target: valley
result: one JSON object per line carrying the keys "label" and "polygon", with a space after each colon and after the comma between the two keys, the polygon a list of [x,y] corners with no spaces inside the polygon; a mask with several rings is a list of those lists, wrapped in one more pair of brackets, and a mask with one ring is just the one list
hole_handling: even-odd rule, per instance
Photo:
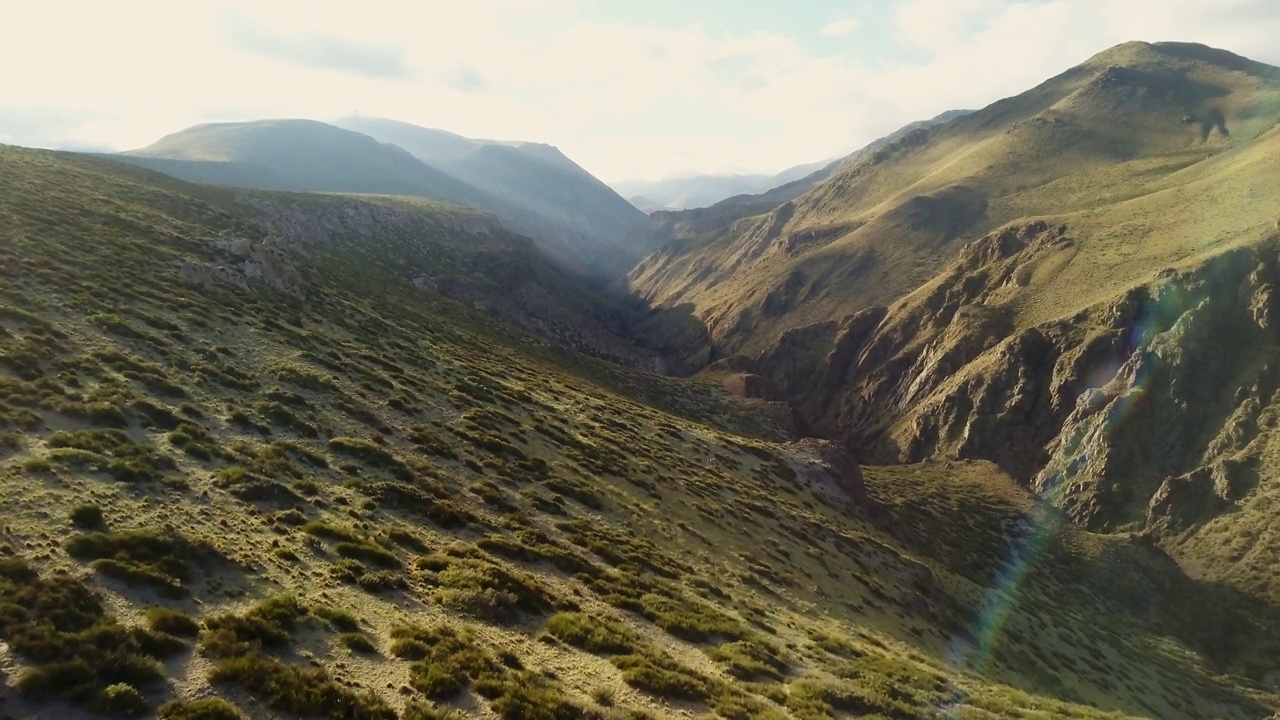
{"label": "valley", "polygon": [[0,718],[133,717],[204,720],[291,717],[341,720],[779,718],[1270,718],[1280,711],[1280,526],[1276,525],[1280,248],[1280,69],[1197,44],[1125,43],[997,104],[913,124],[801,180],[697,209],[643,214],[553,147],[477,140],[385,120],[279,121],[198,126],[124,156],[0,147]]}

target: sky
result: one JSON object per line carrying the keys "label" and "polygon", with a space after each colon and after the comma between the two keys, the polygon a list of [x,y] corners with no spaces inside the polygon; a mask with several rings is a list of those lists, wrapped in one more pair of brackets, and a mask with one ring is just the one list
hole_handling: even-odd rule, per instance
{"label": "sky", "polygon": [[847,153],[905,124],[956,108],[976,108],[1023,91],[1115,44],[1131,40],[1201,42],[1280,66],[1280,0],[765,0],[211,0],[193,3],[149,0],[45,0],[0,4],[0,22],[10,29],[0,47],[0,143],[92,150],[123,150],[145,146],[164,135],[198,123],[291,117],[333,120],[353,114],[389,117],[472,137],[547,142],[605,181],[652,180],[701,173],[766,173]]}

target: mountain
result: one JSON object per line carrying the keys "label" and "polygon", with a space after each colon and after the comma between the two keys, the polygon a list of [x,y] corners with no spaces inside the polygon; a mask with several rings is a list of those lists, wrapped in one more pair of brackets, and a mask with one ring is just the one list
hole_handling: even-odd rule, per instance
{"label": "mountain", "polygon": [[[590,177],[566,159],[557,165],[554,151],[524,151],[516,161],[489,166],[492,173],[520,179],[508,184],[489,182],[483,188],[422,162],[400,146],[380,142],[365,134],[310,120],[269,120],[201,125],[169,135],[150,146],[122,154],[119,159],[194,182],[266,189],[414,196],[473,207],[493,213],[512,229],[535,239],[541,248],[563,265],[585,273],[597,258],[620,242],[629,210],[632,219],[641,220],[642,215],[600,184],[593,196]],[[519,188],[531,184],[529,176],[555,167],[566,180],[548,184],[541,198]],[[570,209],[565,203],[582,203]]]}
{"label": "mountain", "polygon": [[307,120],[267,120],[241,123],[219,123],[200,125],[169,135],[147,147],[121,154],[121,160],[196,182],[282,190],[337,192],[420,196],[457,204],[484,204],[484,194],[416,160],[403,149],[323,123]]}
{"label": "mountain", "polygon": [[683,326],[675,338],[693,343],[672,352],[714,361],[701,376],[752,395],[791,401],[803,431],[838,441],[860,461],[872,464],[990,461],[1074,525],[1155,547],[1195,575],[1269,605],[1280,602],[1273,506],[1279,473],[1273,417],[1280,412],[1275,288],[1280,282],[1280,186],[1273,181],[1280,157],[1280,70],[1221,50],[1184,43],[1130,43],[1113,48],[1024,93],[937,127],[907,134],[802,195],[762,213],[709,226],[659,249],[631,273],[631,285],[661,306],[703,321],[702,337]]}
{"label": "mountain", "polygon": [[741,175],[723,176],[707,175],[658,181],[626,181],[615,184],[615,188],[637,206],[649,212],[694,210],[728,204],[766,209],[802,194],[829,178],[838,170],[855,163],[908,133],[942,124],[972,111],[968,110],[950,110],[928,120],[914,122],[844,157],[794,166],[774,175]]}
{"label": "mountain", "polygon": [[[666,245],[639,270],[721,259],[660,290],[679,303],[647,307],[571,273],[485,212],[414,197],[197,185],[112,158],[0,146],[0,715],[13,717],[328,718],[333,720],[689,718],[835,720],[839,718],[1260,719],[1280,713],[1280,481],[1280,187],[1280,71],[1204,45],[1126,43],[1025,93],[941,125],[907,131],[783,204]],[[821,286],[788,280],[758,308],[738,296],[781,266],[839,278]],[[733,326],[715,325],[700,281],[721,270]],[[686,379],[660,371],[697,361],[700,371]],[[817,222],[851,229],[809,236]]]}
{"label": "mountain", "polygon": [[730,396],[711,383],[651,375],[566,347],[554,333],[532,334],[451,285],[509,287],[527,277],[569,308],[592,303],[591,292],[481,214],[416,200],[196,186],[106,158],[0,147],[0,367],[0,547],[1,700],[14,717],[72,717],[86,714],[227,718],[613,717],[838,718],[852,713],[893,717],[1260,718],[1280,708],[1280,699],[1260,682],[1276,656],[1274,608],[1229,585],[1200,581],[1141,538],[1091,532],[1068,522],[989,461],[956,461],[859,468],[834,443],[796,436],[785,404]]}
{"label": "mountain", "polygon": [[337,125],[404,148],[424,163],[470,185],[480,189],[528,213],[523,223],[533,232],[552,235],[585,259],[596,263],[608,250],[620,250],[625,261],[610,268],[598,268],[612,275],[622,275],[643,253],[629,251],[623,242],[632,231],[644,223],[644,214],[555,148],[541,143],[471,140],[445,131],[429,129],[388,119],[352,117],[337,121]]}
{"label": "mountain", "polygon": [[773,188],[799,180],[814,173],[831,164],[833,159],[798,165],[773,175],[754,174],[744,175],[703,175],[675,178],[658,181],[624,181],[612,184],[614,188],[634,205],[648,212],[660,210],[681,210],[707,207],[727,198],[739,195],[763,193]]}
{"label": "mountain", "polygon": [[[968,114],[971,110],[949,110],[933,118],[912,123],[808,174],[755,195],[735,195],[706,208],[686,210],[658,210],[649,214],[648,223],[631,234],[627,241],[630,246],[652,251],[664,246],[677,247],[720,240],[732,233],[733,225],[743,219],[767,213],[817,187],[842,169],[853,167],[884,149],[895,146],[904,138]],[[649,328],[650,337],[673,348],[697,346],[701,349],[689,357],[706,357],[710,349],[707,334],[700,331],[701,326],[680,321],[683,327],[674,333],[668,328]],[[642,295],[654,299],[654,288],[665,282],[674,282],[670,277],[636,284]],[[677,273],[688,269],[680,252],[672,254],[671,270]],[[632,269],[646,268],[658,260],[646,259],[645,263],[637,264]],[[698,274],[708,273],[703,264],[698,267]],[[657,272],[667,272],[668,268],[659,268]],[[804,166],[796,165],[797,172]]]}
{"label": "mountain", "polygon": [[[1072,313],[1141,281],[1156,269],[1257,235],[1277,214],[1272,193],[1263,182],[1276,114],[1276,69],[1202,46],[1132,43],[1109,50],[1029,91],[938,126],[914,130],[844,168],[809,192],[747,217],[721,210],[724,220],[701,223],[644,260],[630,274],[630,288],[663,306],[691,305],[723,353],[761,350],[787,329],[891,303],[935,276],[968,243],[1011,222],[1040,217],[1066,223],[1090,250],[1048,280],[1053,288],[1035,294],[1040,319]],[[1255,196],[1238,214],[1223,211]]]}

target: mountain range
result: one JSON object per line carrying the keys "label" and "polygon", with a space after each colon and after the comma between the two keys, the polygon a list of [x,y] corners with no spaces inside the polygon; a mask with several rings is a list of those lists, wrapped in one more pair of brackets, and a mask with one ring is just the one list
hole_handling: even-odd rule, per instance
{"label": "mountain range", "polygon": [[774,175],[754,174],[714,175],[697,175],[654,181],[624,181],[613,183],[612,187],[634,205],[647,212],[659,210],[682,210],[706,207],[733,196],[760,194],[776,187],[802,179],[831,165],[835,160],[831,159],[794,166]]}
{"label": "mountain range", "polygon": [[350,118],[335,125],[306,120],[275,120],[200,125],[166,136],[150,146],[122,154],[117,158],[194,182],[282,190],[416,196],[491,211],[513,229],[533,238],[547,254],[576,271],[588,271],[606,252],[615,251],[635,260],[619,242],[643,221],[644,215],[553,147],[532,143],[474,142],[456,135],[388,120]]}
{"label": "mountain range", "polygon": [[0,636],[0,717],[321,718],[360,720],[689,718],[835,720],[839,718],[1270,718],[1280,706],[1280,248],[1280,69],[1201,44],[1132,42],[1109,49],[1016,96],[913,124],[791,181],[691,209],[642,212],[549,145],[472,139],[384,119],[280,120],[196,126],[119,156],[0,147]]}

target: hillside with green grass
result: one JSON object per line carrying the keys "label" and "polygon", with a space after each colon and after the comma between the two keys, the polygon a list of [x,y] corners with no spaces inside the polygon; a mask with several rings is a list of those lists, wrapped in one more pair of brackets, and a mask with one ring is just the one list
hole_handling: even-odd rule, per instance
{"label": "hillside with green grass", "polygon": [[[212,189],[98,158],[0,146],[0,712],[16,717],[329,718],[891,718],[1266,718],[1280,703],[1264,683],[1276,656],[1274,608],[1224,583],[1202,581],[1141,536],[1086,532],[986,461],[931,462],[860,469],[833,443],[795,437],[784,405],[728,395],[714,383],[642,373],[516,326],[485,305],[441,291],[453,282],[485,283],[526,262],[527,241],[498,233],[485,217],[420,201]],[[571,287],[556,302],[577,305]]]}
{"label": "hillside with green grass", "polygon": [[630,274],[629,287],[662,307],[690,306],[707,328],[721,356],[742,350],[757,354],[787,330],[893,303],[941,272],[967,244],[1009,224],[1038,220],[1071,226],[1076,250],[1021,297],[1016,319],[1021,325],[1069,316],[1152,278],[1155,273],[1254,240],[1280,217],[1280,187],[1271,181],[1280,147],[1280,70],[1216,49],[1181,43],[1129,43],[1106,51],[1028,91],[938,126],[908,133],[801,196],[746,217],[733,214],[682,235],[641,262]]}
{"label": "hillside with green grass", "polygon": [[[705,244],[718,242],[742,220],[767,213],[813,190],[843,169],[857,165],[911,134],[948,122],[969,112],[963,109],[943,113],[931,119],[910,123],[897,131],[874,141],[847,156],[823,165],[799,177],[782,182],[767,183],[756,192],[736,193],[708,206],[676,211],[658,210],[649,214],[647,223],[633,233],[629,244],[647,251],[658,250],[657,259],[671,255],[673,265],[682,262],[679,258],[686,249],[700,247]],[[641,288],[647,295],[651,292],[622,279],[629,289]],[[664,261],[648,258],[641,268]],[[787,173],[773,179],[781,181]]]}

